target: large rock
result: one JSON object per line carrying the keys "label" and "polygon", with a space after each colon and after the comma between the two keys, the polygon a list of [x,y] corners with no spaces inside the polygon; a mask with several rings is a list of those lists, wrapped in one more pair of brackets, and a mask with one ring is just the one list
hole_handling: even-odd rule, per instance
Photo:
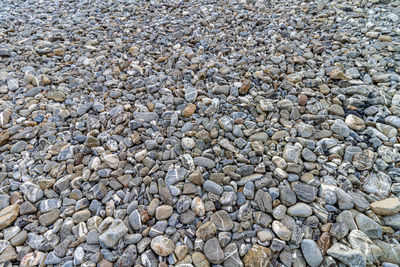
{"label": "large rock", "polygon": [[99,236],[100,245],[104,247],[110,248],[114,247],[117,243],[128,231],[128,229],[120,219],[116,219],[109,228],[109,229]]}
{"label": "large rock", "polygon": [[270,249],[260,245],[255,244],[257,245],[253,245],[251,249],[247,252],[243,259],[244,265],[246,267],[251,267],[268,266],[269,263],[272,256],[272,253]]}
{"label": "large rock", "polygon": [[217,233],[217,229],[216,225],[212,222],[207,222],[197,229],[196,233],[196,237],[200,238],[206,241],[211,238]]}
{"label": "large rock", "polygon": [[348,239],[353,249],[354,249],[358,250],[362,252],[366,259],[366,263],[371,266],[382,254],[382,253],[381,249],[377,246],[370,240],[368,236],[361,231],[356,229],[353,229],[348,236]]}
{"label": "large rock", "polygon": [[20,189],[28,199],[30,201],[34,203],[41,199],[44,195],[43,190],[37,185],[30,182],[24,182],[20,187]]}
{"label": "large rock", "polygon": [[355,217],[356,224],[357,224],[359,229],[363,232],[370,238],[375,238],[373,239],[381,238],[382,236],[383,231],[380,225],[374,221],[372,219],[361,213],[358,213]]}
{"label": "large rock", "polygon": [[0,230],[5,228],[7,227],[14,222],[14,220],[18,217],[19,211],[19,205],[10,205],[0,211]]}
{"label": "large rock", "polygon": [[390,215],[394,215],[400,212],[400,200],[396,197],[392,197],[394,198],[389,198],[371,203],[370,207],[371,207],[375,214],[380,215],[386,216]]}
{"label": "large rock", "polygon": [[272,199],[269,193],[260,189],[256,192],[254,200],[256,202],[259,209],[264,212],[272,213]]}
{"label": "large rock", "polygon": [[301,244],[301,249],[305,259],[310,266],[313,267],[319,267],[323,259],[322,256],[321,251],[320,251],[318,246],[314,240],[308,239],[304,239]]}
{"label": "large rock", "polygon": [[206,241],[204,247],[204,253],[206,257],[211,263],[216,264],[221,264],[224,260],[225,258],[224,253],[221,247],[217,238],[215,237]]}
{"label": "large rock", "polygon": [[242,261],[240,258],[236,243],[231,243],[225,247],[224,251],[225,259],[223,265],[225,267],[242,267],[244,266]]}
{"label": "large rock", "polygon": [[357,267],[365,267],[366,265],[366,260],[362,252],[358,250],[352,249],[344,245],[339,243],[335,243],[327,250],[327,254],[342,262],[348,266]]}
{"label": "large rock", "polygon": [[219,231],[230,231],[233,227],[233,222],[229,215],[226,211],[222,210],[221,210],[211,215],[210,220],[210,221],[214,223]]}
{"label": "large rock", "polygon": [[379,258],[380,262],[388,262],[400,265],[400,256],[399,258],[400,252],[400,246],[381,241],[382,240],[373,240],[374,243],[381,249],[382,253],[382,254]]}
{"label": "large rock", "polygon": [[158,255],[163,256],[167,256],[169,255],[174,251],[175,247],[175,246],[172,240],[171,240],[165,236],[157,236],[151,241],[150,245],[153,251]]}

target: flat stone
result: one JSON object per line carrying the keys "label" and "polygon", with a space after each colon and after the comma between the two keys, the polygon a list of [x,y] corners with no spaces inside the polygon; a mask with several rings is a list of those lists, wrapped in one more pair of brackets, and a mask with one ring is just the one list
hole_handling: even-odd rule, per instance
{"label": "flat stone", "polygon": [[359,213],[355,216],[355,220],[357,224],[359,229],[363,232],[370,238],[377,239],[377,238],[381,238],[382,236],[383,231],[380,225],[365,215],[361,213]]}
{"label": "flat stone", "polygon": [[196,157],[192,160],[194,160],[194,164],[197,166],[201,166],[206,168],[211,169],[215,167],[215,162],[208,158],[204,157]]}
{"label": "flat stone", "polygon": [[400,201],[398,198],[394,197],[395,198],[388,198],[380,201],[372,202],[370,206],[374,213],[378,215],[388,216],[390,215],[394,215],[400,212]]}
{"label": "flat stone", "polygon": [[14,220],[18,217],[19,209],[19,205],[15,205],[15,204],[6,207],[0,211],[0,230],[5,228],[7,227],[14,222]]}
{"label": "flat stone", "polygon": [[214,237],[206,241],[204,247],[204,253],[206,257],[211,263],[216,264],[220,264],[224,261],[225,257],[224,253],[220,246],[218,239]]}

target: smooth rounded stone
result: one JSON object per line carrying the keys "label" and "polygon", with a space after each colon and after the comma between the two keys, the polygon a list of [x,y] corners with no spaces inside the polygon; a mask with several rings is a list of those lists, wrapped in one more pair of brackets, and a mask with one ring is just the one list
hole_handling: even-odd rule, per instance
{"label": "smooth rounded stone", "polygon": [[221,264],[224,260],[225,258],[224,253],[221,247],[220,246],[218,239],[215,237],[210,239],[205,242],[203,252],[204,250],[204,254],[209,261],[214,264]]}
{"label": "smooth rounded stone", "polygon": [[222,193],[222,197],[221,195],[219,202],[220,200],[221,205],[228,206],[232,206],[236,204],[237,196],[235,193],[236,192],[226,192],[226,191]]}
{"label": "smooth rounded stone", "polygon": [[197,237],[202,239],[205,241],[206,241],[214,236],[217,232],[217,228],[214,222],[207,222],[197,229],[196,234]]}
{"label": "smooth rounded stone", "polygon": [[79,224],[78,223],[87,221],[91,216],[91,214],[89,210],[83,210],[76,212],[72,217],[75,224]]}
{"label": "smooth rounded stone", "polygon": [[272,251],[270,249],[260,245],[254,244],[246,254],[243,259],[243,262],[245,267],[264,266],[268,266],[269,263],[272,255]]}
{"label": "smooth rounded stone", "polygon": [[287,210],[286,206],[282,205],[278,205],[280,206],[275,207],[273,210],[272,214],[275,219],[280,220],[284,218],[286,214]]}
{"label": "smooth rounded stone", "polygon": [[180,214],[179,217],[179,221],[184,224],[191,224],[196,218],[196,213],[189,209],[185,212]]}
{"label": "smooth rounded stone", "polygon": [[17,217],[18,217],[20,206],[15,204],[6,207],[0,211],[0,230],[5,228],[12,224]]}
{"label": "smooth rounded stone", "polygon": [[221,195],[223,192],[223,187],[214,182],[210,180],[206,180],[203,185],[203,189],[208,192],[210,192],[217,195]]}
{"label": "smooth rounded stone", "polygon": [[128,218],[130,226],[135,230],[140,230],[142,223],[139,211],[138,210],[134,210],[129,216],[129,218]]}
{"label": "smooth rounded stone", "polygon": [[309,149],[308,148],[304,148],[301,153],[304,160],[311,162],[315,162],[317,159],[317,157],[315,153]]}
{"label": "smooth rounded stone", "polygon": [[335,243],[327,250],[327,254],[333,257],[343,263],[349,266],[361,267],[366,266],[366,261],[365,257],[362,252],[358,250],[352,249],[342,244],[338,243]]}
{"label": "smooth rounded stone", "polygon": [[308,217],[312,215],[312,210],[310,206],[304,203],[298,203],[292,206],[287,209],[287,213],[291,216],[300,217]]}
{"label": "smooth rounded stone", "polygon": [[371,266],[382,254],[382,253],[381,249],[377,246],[370,240],[368,236],[361,231],[356,229],[353,229],[348,236],[349,243],[351,244],[352,248],[358,250],[362,252],[366,259],[366,263]]}
{"label": "smooth rounded stone", "polygon": [[273,239],[273,235],[271,231],[265,230],[257,232],[257,238],[262,242],[269,241]]}
{"label": "smooth rounded stone", "polygon": [[364,120],[354,115],[350,114],[345,118],[345,122],[349,127],[350,128],[357,131],[361,131],[365,129],[365,124]]}
{"label": "smooth rounded stone", "polygon": [[299,135],[300,136],[304,138],[308,138],[312,136],[314,132],[315,131],[313,126],[305,123],[300,123],[296,125],[296,128]]}
{"label": "smooth rounded stone", "polygon": [[167,256],[174,252],[175,246],[172,240],[171,240],[165,236],[158,236],[154,238],[153,238],[150,244],[151,247],[154,252],[158,255],[163,256]]}
{"label": "smooth rounded stone", "polygon": [[314,240],[308,239],[304,239],[301,243],[301,250],[307,263],[312,267],[316,267],[320,265],[323,260],[323,258],[320,250],[317,244]]}
{"label": "smooth rounded stone", "polygon": [[195,157],[193,160],[195,165],[198,166],[204,167],[210,169],[214,168],[215,166],[215,162],[208,158],[204,157]]}
{"label": "smooth rounded stone", "polygon": [[274,232],[281,240],[288,241],[290,240],[292,232],[291,234],[291,232],[284,224],[279,221],[273,221],[272,225],[272,229]]}
{"label": "smooth rounded stone", "polygon": [[400,212],[400,200],[396,197],[392,198],[388,198],[380,201],[373,202],[370,206],[373,212],[378,215],[388,216],[390,215],[394,215]]}
{"label": "smooth rounded stone", "polygon": [[346,224],[341,222],[336,223],[332,224],[330,231],[329,230],[330,235],[338,239],[339,240],[343,239],[349,232],[349,230]]}
{"label": "smooth rounded stone", "polygon": [[117,219],[111,224],[111,225],[108,230],[107,230],[102,234],[99,237],[100,244],[102,247],[106,247],[110,248],[114,247],[117,243],[128,231],[128,229],[121,220]]}
{"label": "smooth rounded stone", "polygon": [[156,120],[160,117],[159,116],[157,113],[153,112],[134,112],[133,114],[133,118],[136,120],[144,122],[149,122],[155,120]]}
{"label": "smooth rounded stone", "polygon": [[156,213],[156,219],[159,220],[165,220],[169,218],[172,215],[173,211],[173,207],[172,207],[168,205],[162,205],[158,207],[157,206]]}
{"label": "smooth rounded stone", "polygon": [[382,229],[380,225],[365,215],[361,213],[359,213],[355,215],[355,221],[359,229],[360,230],[366,234],[369,238],[377,239],[382,237],[383,230]]}
{"label": "smooth rounded stone", "polygon": [[192,255],[192,260],[195,267],[209,267],[210,265],[209,261],[207,259],[203,253],[199,252],[193,252]]}
{"label": "smooth rounded stone", "polygon": [[43,190],[37,185],[30,182],[24,182],[20,187],[21,192],[28,198],[28,200],[34,203],[41,199],[44,195]]}
{"label": "smooth rounded stone", "polygon": [[212,222],[215,224],[219,232],[220,231],[230,231],[233,227],[233,222],[231,218],[227,212],[223,210],[221,210],[211,215],[210,220]]}

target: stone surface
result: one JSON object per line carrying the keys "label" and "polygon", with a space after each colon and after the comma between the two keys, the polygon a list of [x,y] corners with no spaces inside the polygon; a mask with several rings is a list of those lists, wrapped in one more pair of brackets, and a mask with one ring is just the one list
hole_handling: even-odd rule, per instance
{"label": "stone surface", "polygon": [[[213,266],[363,266],[362,253],[366,264],[387,267],[398,263],[400,171],[400,132],[399,1],[379,0],[359,1],[241,0],[237,1],[183,0],[87,1],[32,1],[2,0],[0,5],[0,261],[2,266],[152,266],[208,267]],[[334,248],[331,243],[339,243],[351,250]]]}

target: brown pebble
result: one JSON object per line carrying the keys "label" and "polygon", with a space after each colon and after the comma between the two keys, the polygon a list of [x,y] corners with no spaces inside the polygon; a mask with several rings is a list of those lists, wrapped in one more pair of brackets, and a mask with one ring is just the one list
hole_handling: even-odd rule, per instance
{"label": "brown pebble", "polygon": [[99,263],[99,267],[113,267],[113,264],[110,262],[104,259],[100,261],[102,262]]}
{"label": "brown pebble", "polygon": [[235,120],[235,124],[243,124],[244,122],[245,121],[241,118],[239,118]]}
{"label": "brown pebble", "polygon": [[168,267],[168,264],[165,262],[160,262],[158,266],[159,267]]}
{"label": "brown pebble", "polygon": [[326,251],[331,247],[332,243],[331,237],[330,237],[329,233],[325,232],[318,238],[317,244],[321,251],[323,255],[326,255]]}
{"label": "brown pebble", "polygon": [[251,86],[251,81],[247,79],[246,79],[242,81],[242,85],[240,89],[239,87],[239,93],[243,95],[248,93],[249,90]]}
{"label": "brown pebble", "polygon": [[196,109],[196,105],[191,103],[189,103],[185,108],[183,111],[183,116],[185,117],[189,117],[194,113]]}
{"label": "brown pebble", "polygon": [[298,97],[298,104],[301,106],[305,106],[307,104],[308,98],[306,95],[302,94],[301,93]]}
{"label": "brown pebble", "polygon": [[10,202],[12,205],[15,204],[19,204],[23,202],[23,197],[21,193],[19,192],[13,192],[12,194],[11,192],[10,198]]}

